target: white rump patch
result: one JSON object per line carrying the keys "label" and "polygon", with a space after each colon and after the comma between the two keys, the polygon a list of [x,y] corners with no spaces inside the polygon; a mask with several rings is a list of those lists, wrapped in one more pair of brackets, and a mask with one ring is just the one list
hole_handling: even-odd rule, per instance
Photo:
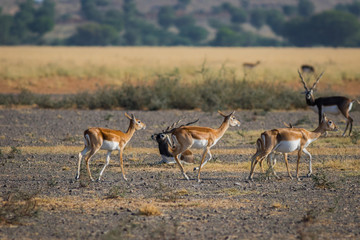
{"label": "white rump patch", "polygon": [[289,153],[299,149],[300,147],[300,139],[296,140],[288,141],[282,141],[276,145],[276,147],[274,149],[275,151],[285,153]]}
{"label": "white rump patch", "polygon": [[348,111],[350,112],[352,108],[353,104],[353,103],[352,101],[349,105]]}
{"label": "white rump patch", "polygon": [[87,147],[89,147],[90,139],[89,135],[87,133],[84,137],[84,145]]}
{"label": "white rump patch", "polygon": [[101,148],[101,149],[106,150],[120,150],[119,145],[119,143],[117,142],[110,141],[104,140],[102,145]]}

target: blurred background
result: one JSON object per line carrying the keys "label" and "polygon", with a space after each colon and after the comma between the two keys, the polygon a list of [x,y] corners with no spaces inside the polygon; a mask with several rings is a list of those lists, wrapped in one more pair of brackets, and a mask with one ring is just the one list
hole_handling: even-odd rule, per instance
{"label": "blurred background", "polygon": [[0,0],[0,45],[50,45],[109,46],[238,46],[307,46],[358,47],[360,43],[360,1],[354,0],[216,0],[82,0]]}

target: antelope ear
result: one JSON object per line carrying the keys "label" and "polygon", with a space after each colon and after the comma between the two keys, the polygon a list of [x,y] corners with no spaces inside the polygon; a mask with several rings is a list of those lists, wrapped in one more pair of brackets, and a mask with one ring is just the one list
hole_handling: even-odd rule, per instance
{"label": "antelope ear", "polygon": [[226,117],[228,117],[234,114],[236,112],[234,111],[232,112],[228,115],[227,115],[223,113],[219,110],[218,111],[218,112],[221,116]]}
{"label": "antelope ear", "polygon": [[131,115],[131,119],[135,121],[136,121],[135,117],[132,113]]}
{"label": "antelope ear", "polygon": [[226,115],[219,110],[218,111],[218,112],[221,116],[226,117],[228,116]]}
{"label": "antelope ear", "polygon": [[125,111],[125,115],[130,121],[132,119]]}
{"label": "antelope ear", "polygon": [[324,112],[322,116],[322,121],[327,121],[328,120]]}

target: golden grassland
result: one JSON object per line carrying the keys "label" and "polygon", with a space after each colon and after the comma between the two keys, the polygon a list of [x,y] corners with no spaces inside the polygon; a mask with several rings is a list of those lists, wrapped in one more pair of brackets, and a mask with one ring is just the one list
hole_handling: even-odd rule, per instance
{"label": "golden grassland", "polygon": [[135,83],[151,82],[160,74],[179,74],[184,82],[200,81],[206,76],[212,75],[230,79],[243,79],[245,74],[241,64],[245,62],[251,62],[262,61],[259,66],[247,74],[246,78],[251,81],[282,82],[297,88],[302,87],[298,80],[297,69],[303,64],[310,64],[316,67],[318,73],[325,70],[325,74],[319,86],[325,88],[329,85],[336,90],[346,88],[348,95],[356,95],[360,90],[360,71],[358,65],[360,61],[360,49],[328,48],[229,48],[193,47],[37,47],[23,46],[21,47],[0,47],[0,93],[18,92],[25,88],[37,93],[74,93],[87,90],[91,91],[106,85],[120,85],[124,82],[131,81]]}

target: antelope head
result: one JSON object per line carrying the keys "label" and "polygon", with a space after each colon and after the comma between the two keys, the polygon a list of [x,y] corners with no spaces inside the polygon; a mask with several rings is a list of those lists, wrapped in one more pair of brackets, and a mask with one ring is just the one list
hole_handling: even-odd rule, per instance
{"label": "antelope head", "polygon": [[231,126],[239,126],[241,125],[240,121],[237,120],[234,115],[235,111],[234,111],[228,115],[226,115],[220,111],[218,111],[219,114],[225,118],[225,120],[229,120],[230,127]]}
{"label": "antelope head", "polygon": [[133,125],[136,130],[145,129],[146,127],[145,123],[141,122],[138,118],[137,120],[133,114],[130,115],[132,116],[129,116],[126,112],[125,115],[128,119],[132,121]]}
{"label": "antelope head", "polygon": [[322,115],[322,120],[321,124],[325,131],[338,131],[338,128],[332,120],[327,118],[325,114]]}
{"label": "antelope head", "polygon": [[317,78],[315,82],[311,88],[309,89],[306,84],[302,75],[300,71],[298,69],[298,73],[301,80],[303,84],[305,91],[306,92],[302,92],[306,95],[306,99],[311,100],[309,99],[313,98],[313,93],[316,86],[322,76],[324,72],[321,73]]}

